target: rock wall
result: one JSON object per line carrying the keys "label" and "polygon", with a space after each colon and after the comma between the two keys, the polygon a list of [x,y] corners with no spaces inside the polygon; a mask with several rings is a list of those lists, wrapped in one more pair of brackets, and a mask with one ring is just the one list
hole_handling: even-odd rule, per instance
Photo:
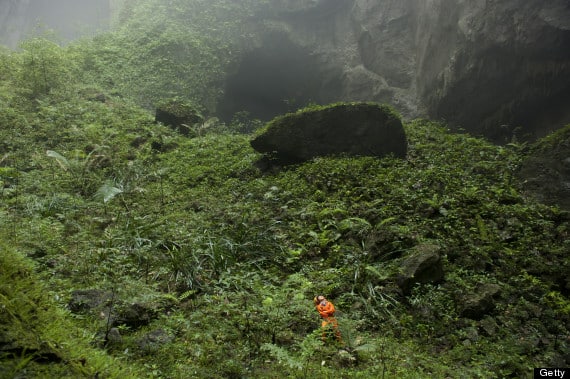
{"label": "rock wall", "polygon": [[445,119],[474,133],[484,135],[497,142],[509,142],[512,138],[535,139],[570,122],[570,5],[567,0],[506,0],[502,1],[480,0],[473,1],[451,0],[432,0],[418,3],[418,18],[420,26],[417,33],[417,98],[425,105],[428,116]]}
{"label": "rock wall", "polygon": [[30,29],[30,21],[24,16],[29,6],[30,0],[5,0],[0,3],[0,44],[11,47],[15,47],[20,39],[22,38],[24,31]]}
{"label": "rock wall", "polygon": [[[279,50],[279,41],[261,36],[278,34],[280,39],[295,46],[307,56],[307,66],[318,70],[310,76],[317,79],[311,85],[302,89],[304,101],[308,98],[318,102],[343,101],[377,101],[393,105],[407,118],[426,116],[447,121],[451,126],[461,127],[477,135],[483,135],[497,142],[506,142],[514,138],[535,139],[570,122],[570,29],[570,3],[566,0],[405,0],[275,0],[270,9],[253,21],[251,27],[260,38],[246,41],[245,63],[248,51],[258,54],[268,47]],[[277,64],[266,69],[274,76],[288,72],[288,67]],[[283,101],[279,96],[290,96],[294,88],[276,90],[274,102]],[[230,76],[237,83],[245,68],[239,66]],[[239,85],[228,89],[234,100],[241,97]],[[256,84],[254,76],[244,82],[268,89],[264,82]],[[234,108],[248,108],[238,101]]]}

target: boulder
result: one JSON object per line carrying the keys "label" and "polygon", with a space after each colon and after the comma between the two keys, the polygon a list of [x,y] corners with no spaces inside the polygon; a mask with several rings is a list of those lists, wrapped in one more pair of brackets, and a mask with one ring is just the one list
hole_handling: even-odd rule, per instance
{"label": "boulder", "polygon": [[392,154],[397,157],[402,158],[406,156],[407,144],[405,133],[400,118],[390,107],[373,103],[339,103],[326,106],[314,106],[305,108],[296,112],[277,117],[268,123],[261,133],[251,141],[251,146],[256,150],[262,153],[266,153],[275,163],[282,165],[304,162],[318,156],[345,154],[356,156],[384,156]]}
{"label": "boulder", "polygon": [[160,122],[170,127],[185,136],[189,136],[192,131],[192,127],[197,124],[200,124],[205,120],[194,107],[186,103],[178,101],[169,101],[171,102],[166,102],[157,108],[155,116],[155,122]]}
{"label": "boulder", "polygon": [[401,273],[397,279],[397,283],[404,294],[409,294],[415,284],[436,283],[442,280],[444,276],[443,265],[439,252],[440,248],[438,245],[430,244],[422,244],[414,247],[412,254],[405,258],[401,265]]}
{"label": "boulder", "polygon": [[113,298],[112,292],[98,289],[82,289],[80,290],[74,290],[71,295],[68,305],[69,310],[74,313],[84,313],[99,314],[104,308],[108,308]]}
{"label": "boulder", "polygon": [[[74,313],[85,314],[103,319],[108,321],[110,326],[116,327],[121,326],[126,326],[133,330],[135,330],[147,325],[157,318],[162,312],[166,312],[173,308],[176,304],[176,299],[167,296],[158,298],[150,302],[127,302],[109,291],[98,289],[84,289],[73,291],[68,306],[69,310]],[[109,335],[104,338],[108,339]]]}
{"label": "boulder", "polygon": [[144,336],[137,340],[137,345],[143,352],[150,353],[154,352],[164,345],[174,341],[174,337],[163,329],[158,329],[144,335]]}
{"label": "boulder", "polygon": [[494,309],[495,305],[494,299],[500,292],[500,286],[492,283],[485,283],[478,286],[475,292],[470,294],[465,295],[461,302],[462,302],[462,307],[461,316],[476,320],[480,319]]}
{"label": "boulder", "polygon": [[158,313],[153,304],[135,303],[130,304],[124,304],[118,307],[117,312],[113,320],[112,325],[123,325],[133,329],[137,329],[150,323],[150,322],[158,317]]}

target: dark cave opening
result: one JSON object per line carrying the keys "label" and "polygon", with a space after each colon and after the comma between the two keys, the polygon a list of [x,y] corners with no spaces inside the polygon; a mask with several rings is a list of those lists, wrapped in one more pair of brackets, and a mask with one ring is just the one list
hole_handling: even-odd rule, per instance
{"label": "dark cave opening", "polygon": [[328,100],[322,94],[338,92],[340,84],[334,80],[326,80],[324,70],[316,57],[307,50],[293,43],[283,34],[278,33],[265,36],[262,46],[244,54],[236,70],[228,76],[226,81],[224,95],[218,106],[218,115],[225,121],[230,121],[236,112],[247,111],[250,117],[266,121],[277,115],[293,111],[312,102],[317,103]]}

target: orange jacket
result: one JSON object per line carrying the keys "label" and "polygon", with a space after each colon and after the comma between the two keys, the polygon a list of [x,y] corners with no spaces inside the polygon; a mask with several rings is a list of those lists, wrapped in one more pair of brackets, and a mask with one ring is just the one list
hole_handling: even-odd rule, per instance
{"label": "orange jacket", "polygon": [[322,317],[326,319],[326,318],[333,317],[333,316],[335,312],[335,308],[332,302],[326,300],[322,302],[317,304],[316,307],[317,310],[321,316]]}

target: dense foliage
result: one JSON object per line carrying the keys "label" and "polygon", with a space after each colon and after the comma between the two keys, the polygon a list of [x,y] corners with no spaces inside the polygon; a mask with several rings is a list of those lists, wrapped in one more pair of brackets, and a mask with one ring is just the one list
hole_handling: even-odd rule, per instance
{"label": "dense foliage", "polygon": [[[232,378],[246,377],[361,378],[526,377],[534,366],[567,366],[570,307],[568,284],[569,219],[566,213],[523,196],[515,174],[527,149],[522,145],[496,146],[464,134],[451,134],[443,125],[422,119],[405,123],[409,146],[408,159],[357,157],[325,157],[266,174],[254,166],[259,156],[249,145],[251,135],[237,133],[248,120],[239,117],[229,126],[215,121],[191,139],[155,122],[145,107],[182,94],[207,109],[216,97],[213,81],[227,63],[222,52],[239,22],[217,30],[225,15],[238,9],[232,1],[169,1],[147,1],[124,9],[128,21],[119,30],[64,48],[40,38],[25,41],[20,52],[0,51],[0,188],[0,377],[172,378]],[[437,249],[443,260],[444,280],[415,285],[404,294],[397,285],[407,258],[427,246]],[[328,295],[336,305],[345,345],[322,341],[318,317],[311,300],[318,292]],[[490,285],[500,288],[490,307],[477,318],[464,312],[467,305]],[[160,24],[163,15],[209,24],[214,30],[180,29],[185,23]],[[198,20],[193,6],[208,10]],[[188,51],[177,58],[173,52]]]}

